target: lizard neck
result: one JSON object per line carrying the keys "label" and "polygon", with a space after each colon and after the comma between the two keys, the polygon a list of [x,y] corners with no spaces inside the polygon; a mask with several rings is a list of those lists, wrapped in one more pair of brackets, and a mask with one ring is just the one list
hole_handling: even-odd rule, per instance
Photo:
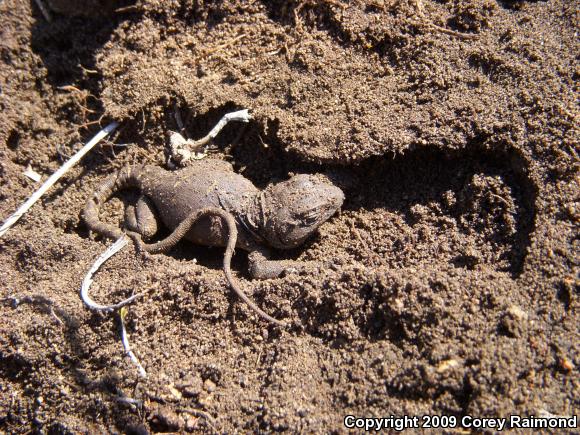
{"label": "lizard neck", "polygon": [[265,205],[265,197],[263,191],[258,191],[248,203],[247,209],[238,216],[241,224],[255,239],[260,244],[267,243],[267,240],[265,236],[267,233],[267,221],[268,223],[267,213]]}
{"label": "lizard neck", "polygon": [[265,190],[257,192],[249,204],[248,211],[245,215],[245,224],[256,240],[262,245],[268,246],[279,249],[288,249],[286,245],[280,238],[278,229],[288,227],[284,214],[280,213],[284,206],[276,195],[273,195],[271,186],[268,186]]}

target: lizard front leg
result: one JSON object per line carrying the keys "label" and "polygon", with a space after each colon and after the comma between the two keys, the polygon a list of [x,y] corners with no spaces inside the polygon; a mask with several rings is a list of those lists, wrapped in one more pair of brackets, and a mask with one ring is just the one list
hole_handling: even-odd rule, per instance
{"label": "lizard front leg", "polygon": [[249,261],[249,272],[252,277],[256,279],[270,279],[279,277],[284,274],[289,273],[296,273],[306,269],[311,263],[292,260],[267,260],[268,251],[264,249],[260,249],[251,252],[248,257]]}

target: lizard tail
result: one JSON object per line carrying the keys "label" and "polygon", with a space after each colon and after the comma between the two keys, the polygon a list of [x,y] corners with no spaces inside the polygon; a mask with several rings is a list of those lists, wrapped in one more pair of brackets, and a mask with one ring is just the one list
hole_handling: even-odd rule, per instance
{"label": "lizard tail", "polygon": [[108,178],[101,184],[97,188],[88,200],[83,211],[83,218],[87,226],[90,230],[112,239],[117,239],[123,235],[121,229],[103,222],[99,218],[99,212],[102,205],[114,194],[118,191],[130,187],[139,187],[139,174],[142,170],[142,166],[135,166],[133,167],[127,167],[122,169],[115,174]]}
{"label": "lizard tail", "polygon": [[243,291],[232,275],[231,270],[231,261],[237,241],[237,229],[235,221],[233,217],[230,213],[218,208],[207,207],[194,212],[181,222],[169,236],[159,242],[151,244],[144,243],[138,233],[128,231],[127,233],[140,248],[150,253],[157,253],[166,252],[183,238],[197,220],[205,216],[219,216],[226,222],[228,229],[228,240],[224,256],[223,267],[224,273],[229,284],[236,294],[241,299],[247,304],[260,316],[266,320],[280,326],[286,326],[286,323],[272,317],[259,308]]}

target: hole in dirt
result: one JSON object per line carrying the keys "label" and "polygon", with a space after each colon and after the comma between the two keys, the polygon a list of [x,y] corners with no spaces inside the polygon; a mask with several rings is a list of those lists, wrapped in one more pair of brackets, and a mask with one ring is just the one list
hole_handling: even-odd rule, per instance
{"label": "hole in dirt", "polygon": [[[573,292],[571,283],[566,281],[561,281],[557,286],[557,291],[556,295],[559,301],[563,304],[565,309],[569,310],[572,299],[572,294]],[[578,293],[578,288],[576,288],[576,292]]]}
{"label": "hole in dirt", "polygon": [[[228,160],[234,167],[235,171],[242,174],[261,189],[271,182],[287,178],[288,173],[300,166],[300,161],[293,155],[285,152],[284,146],[278,137],[279,123],[275,120],[268,120],[263,124],[253,119],[250,123],[236,122],[231,122],[224,127],[219,134],[212,142],[209,148],[208,156]],[[246,108],[233,102],[229,102],[201,114],[197,114],[187,108],[187,103],[180,98],[175,98],[163,104],[163,116],[160,121],[166,126],[166,130],[177,131],[188,139],[199,139],[205,136],[218,122],[227,113]],[[184,128],[181,130],[176,119],[176,113],[181,120]],[[168,131],[165,135],[165,144],[167,141]]]}
{"label": "hole in dirt", "polygon": [[79,89],[90,89],[95,96],[99,93],[98,79],[100,75],[86,72],[95,69],[95,62],[94,55],[109,40],[111,35],[119,24],[129,18],[127,14],[114,12],[128,8],[135,4],[135,0],[127,1],[93,0],[82,2],[74,0],[52,0],[46,5],[50,11],[53,19],[49,24],[38,8],[35,0],[30,0],[31,7],[35,21],[32,27],[31,42],[32,51],[40,57],[49,74],[37,77],[40,81],[48,80],[52,86],[60,86],[74,83]]}
{"label": "hole in dirt", "polygon": [[549,1],[547,0],[497,0],[497,3],[502,7],[506,9],[513,10],[520,10],[525,4],[526,3],[537,3],[541,2],[543,3]]}
{"label": "hole in dirt", "polygon": [[[49,0],[47,6],[49,11],[58,16],[69,17],[80,17],[91,18],[108,16],[112,16],[119,12],[134,11],[132,7],[136,4],[136,0],[85,0],[81,1],[75,0]],[[37,6],[33,0],[33,6]]]}
{"label": "hole in dirt", "polygon": [[6,143],[9,149],[14,150],[18,147],[21,135],[20,134],[17,130],[12,130],[9,134]]}
{"label": "hole in dirt", "polygon": [[[355,223],[362,239],[374,256],[355,258],[359,263],[367,264],[373,269],[437,268],[446,262],[458,268],[474,270],[481,266],[508,273],[515,279],[522,273],[535,221],[537,189],[529,177],[525,161],[515,152],[486,152],[476,149],[472,143],[474,150],[447,153],[426,149],[416,149],[393,159],[379,157],[368,159],[356,168],[326,168],[326,173],[344,190],[346,198],[342,213],[355,216]],[[413,325],[424,324],[433,313],[428,310],[420,320],[390,308],[393,289],[370,293],[362,290],[369,283],[362,278],[348,277],[354,290],[362,285],[360,292],[351,291],[348,303],[352,316],[344,320],[344,297],[334,291],[321,298],[306,294],[303,298],[314,302],[302,307],[301,316],[310,333],[325,339],[337,339],[343,334],[353,335],[352,322],[356,325],[361,336],[371,340],[389,339],[395,341],[405,338],[401,330],[413,331]],[[354,235],[347,237],[333,238],[332,256],[347,265],[354,245],[364,252]]]}
{"label": "hole in dirt", "polygon": [[[449,262],[461,267],[472,268],[477,262],[496,263],[498,270],[509,271],[515,278],[521,273],[530,241],[530,234],[534,229],[536,189],[528,177],[524,161],[515,153],[482,153],[474,150],[446,153],[425,149],[417,149],[393,160],[378,158],[369,159],[350,173],[356,180],[349,180],[347,188],[347,201],[342,209],[354,211],[386,211],[402,217],[409,230],[417,233],[417,244],[424,240],[428,243],[432,235],[438,236],[434,240],[441,242],[447,231],[458,239],[448,246],[466,247],[465,249],[449,253]],[[381,230],[381,221],[372,219],[368,222],[361,222],[366,231]],[[402,239],[399,248],[410,248]],[[482,250],[486,250],[486,256],[482,256]],[[340,184],[340,177],[335,177]]]}

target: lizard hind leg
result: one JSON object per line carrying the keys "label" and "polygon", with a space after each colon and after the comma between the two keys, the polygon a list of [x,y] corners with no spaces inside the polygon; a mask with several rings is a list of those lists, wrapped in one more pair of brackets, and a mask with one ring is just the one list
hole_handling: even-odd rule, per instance
{"label": "lizard hind leg", "polygon": [[140,234],[143,240],[148,240],[156,234],[158,230],[158,226],[157,219],[155,215],[155,208],[151,200],[147,196],[141,195],[138,200],[135,206],[131,205],[127,206],[125,213],[125,227],[129,230],[134,232]]}

